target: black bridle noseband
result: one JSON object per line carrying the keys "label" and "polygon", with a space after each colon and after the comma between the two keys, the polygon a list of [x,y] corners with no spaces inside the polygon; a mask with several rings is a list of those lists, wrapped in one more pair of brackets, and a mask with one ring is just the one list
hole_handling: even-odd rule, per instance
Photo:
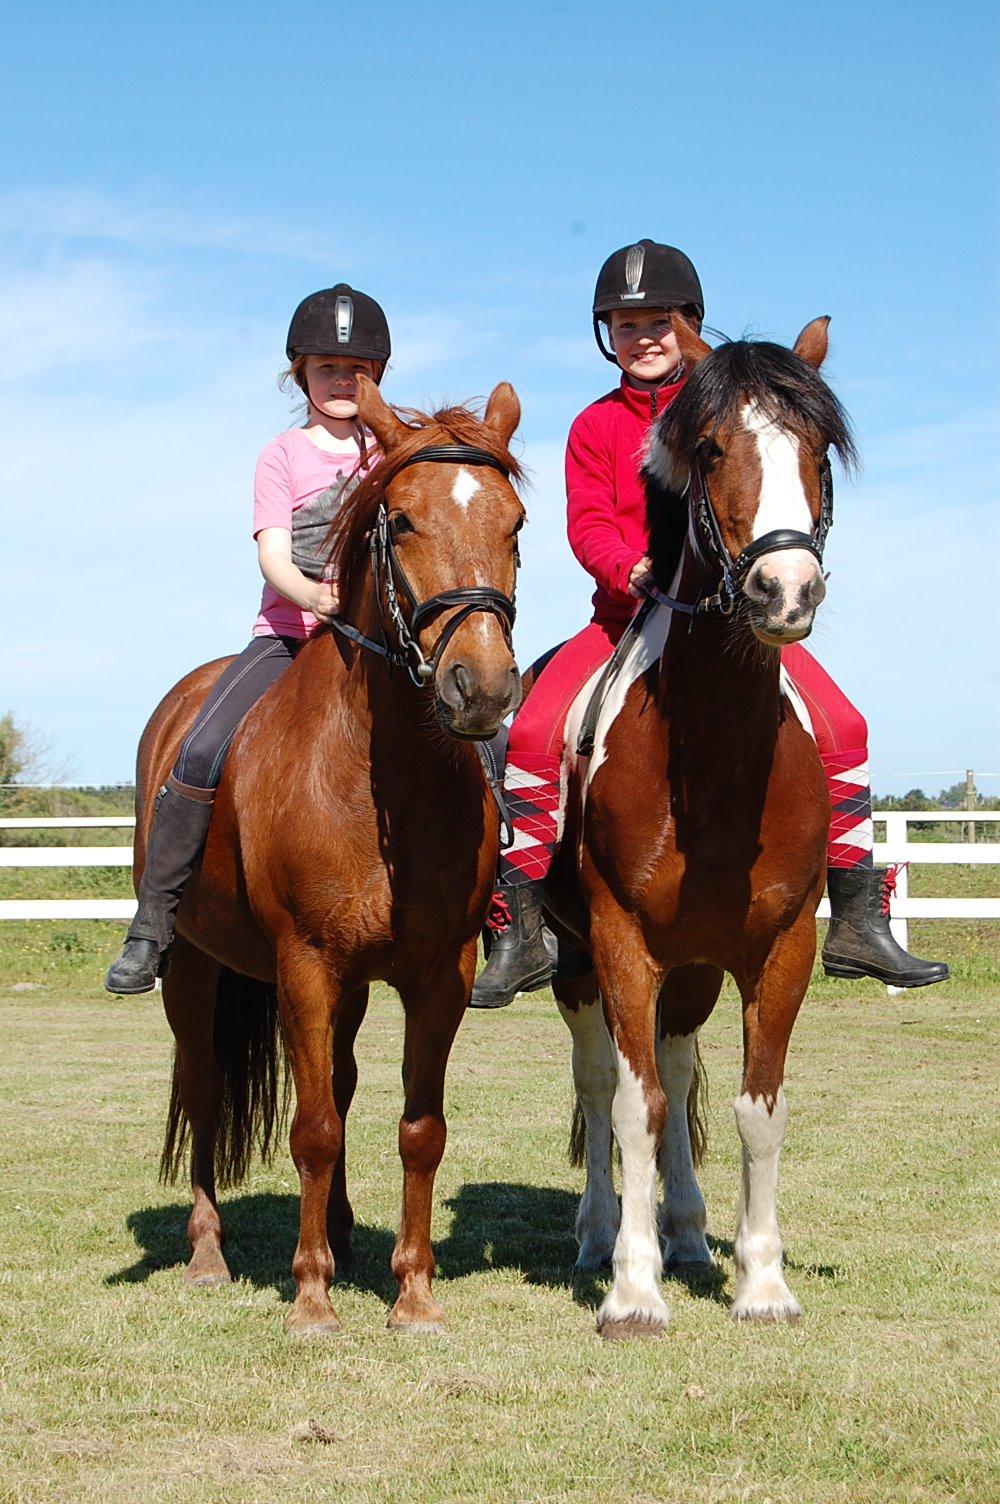
{"label": "black bridle noseband", "polygon": [[[419,602],[400,562],[389,529],[388,509],[384,495],[378,508],[370,542],[372,576],[384,623],[391,628],[398,645],[394,648],[363,635],[356,627],[336,616],[329,623],[339,634],[385,658],[391,667],[404,667],[417,688],[427,686],[434,678],[444,650],[456,631],[473,614],[484,611],[497,617],[509,644],[516,613],[515,599],[491,587],[465,587],[442,592]],[[430,446],[411,455],[395,470],[393,478],[411,465],[426,463],[480,466],[493,468],[509,480],[509,469],[500,459],[485,450],[461,444]],[[437,613],[452,607],[461,607],[443,628],[430,660],[425,657],[417,639],[420,631]],[[400,606],[400,593],[411,607],[408,623]],[[521,560],[515,554],[515,568]]]}
{"label": "black bridle noseband", "polygon": [[776,529],[754,540],[734,559],[726,546],[709,494],[700,458],[696,457],[692,465],[688,486],[689,506],[702,558],[706,564],[717,569],[721,577],[717,591],[711,595],[702,595],[693,603],[682,602],[657,589],[647,592],[659,602],[693,617],[714,612],[724,615],[731,614],[755,563],[766,554],[789,550],[804,550],[811,553],[822,568],[825,545],[833,520],[833,496],[832,475],[829,457],[824,455],[820,473],[821,499],[819,519],[812,534],[792,529]]}

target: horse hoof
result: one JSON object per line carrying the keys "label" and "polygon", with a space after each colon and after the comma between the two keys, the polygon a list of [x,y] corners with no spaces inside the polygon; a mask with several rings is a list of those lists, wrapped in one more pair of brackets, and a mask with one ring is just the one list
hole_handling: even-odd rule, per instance
{"label": "horse hoof", "polygon": [[739,1323],[750,1322],[762,1325],[777,1324],[794,1325],[800,1320],[801,1312],[797,1305],[786,1306],[768,1305],[757,1307],[739,1307],[734,1305],[730,1311],[730,1318]]}
{"label": "horse hoof", "polygon": [[598,1323],[598,1332],[604,1341],[617,1341],[656,1338],[663,1336],[666,1329],[662,1323],[648,1318],[636,1315],[623,1318],[610,1318]]}
{"label": "horse hoof", "polygon": [[406,1336],[445,1336],[447,1329],[444,1321],[436,1320],[394,1321],[390,1318],[387,1322],[387,1330]]}
{"label": "horse hoof", "polygon": [[585,1254],[581,1252],[577,1257],[574,1267],[575,1272],[581,1274],[590,1274],[609,1269],[612,1265],[612,1251],[605,1253],[598,1252]]}
{"label": "horse hoof", "polygon": [[284,1326],[289,1335],[298,1340],[306,1341],[323,1340],[339,1336],[342,1331],[342,1325],[336,1317],[331,1320],[300,1323],[286,1319]]}
{"label": "horse hoof", "polygon": [[307,1306],[298,1308],[294,1305],[285,1317],[284,1328],[294,1337],[311,1340],[339,1335],[342,1329],[340,1320],[331,1306],[324,1309],[322,1305],[314,1304],[311,1309]]}

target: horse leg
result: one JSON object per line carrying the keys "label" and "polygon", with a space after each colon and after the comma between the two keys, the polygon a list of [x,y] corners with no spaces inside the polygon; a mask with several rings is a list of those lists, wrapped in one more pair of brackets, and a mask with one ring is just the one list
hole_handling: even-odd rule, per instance
{"label": "horse leg", "polygon": [[785,1281],[782,1270],[782,1245],[776,1210],[778,1162],[787,1122],[787,1107],[782,1082],[789,1037],[810,978],[815,951],[815,922],[810,910],[777,939],[757,976],[738,980],[743,998],[744,1068],[741,1092],[734,1105],[742,1149],[742,1177],[738,1227],[734,1247],[737,1283],[731,1314],[734,1319],[796,1321],[801,1311]]}
{"label": "horse leg", "polygon": [[334,1167],[327,1209],[327,1235],[337,1268],[351,1266],[354,1261],[351,1239],[354,1217],[346,1186],[346,1120],[357,1084],[358,1072],[354,1051],[355,1039],[368,1007],[369,989],[365,986],[344,994],[341,1002],[334,1031],[332,1084],[335,1106],[341,1120],[341,1145]]}
{"label": "horse leg", "polygon": [[291,1155],[299,1173],[301,1193],[299,1238],[292,1265],[296,1286],[295,1300],[285,1319],[285,1327],[301,1335],[330,1335],[339,1331],[341,1324],[327,1295],[334,1274],[334,1262],[327,1235],[326,1219],[334,1166],[342,1145],[342,1124],[334,1099],[332,1080],[332,1045],[339,990],[320,952],[296,943],[278,948],[278,989],[287,1051],[295,1085],[296,1107],[290,1134]]}
{"label": "horse leg", "polygon": [[670,972],[662,990],[658,1009],[656,1055],[658,1075],[667,1100],[667,1119],[659,1155],[664,1194],[660,1215],[660,1234],[667,1266],[697,1264],[715,1266],[706,1239],[706,1208],[696,1176],[688,1108],[695,1076],[698,1032],[714,1007],[722,986],[723,972],[709,965],[687,965]]}
{"label": "horse leg", "polygon": [[224,1238],[215,1185],[215,1145],[223,1075],[215,1061],[213,1035],[217,985],[221,966],[181,936],[175,937],[170,967],[161,987],[165,1012],[176,1042],[173,1086],[190,1127],[193,1206],[187,1228],[191,1257],[184,1274],[185,1282],[200,1287],[208,1287],[231,1281],[231,1275],[221,1251]]}
{"label": "horse leg", "polygon": [[612,1174],[612,1105],[617,1075],[615,1054],[600,1002],[595,975],[553,978],[553,989],[560,1012],[572,1035],[572,1067],[577,1103],[585,1126],[586,1182],[576,1218],[575,1233],[579,1246],[576,1268],[581,1271],[597,1270],[610,1262],[619,1228],[619,1206]]}
{"label": "horse leg", "polygon": [[613,1256],[614,1281],[598,1312],[598,1328],[605,1338],[658,1335],[668,1324],[669,1312],[661,1293],[662,1257],[655,1219],[656,1161],[668,1109],[658,1076],[655,1055],[655,1008],[662,981],[635,921],[617,909],[596,924],[593,908],[591,934],[599,984],[614,1048],[617,1079],[610,1114],[622,1161],[621,1219]]}
{"label": "horse leg", "polygon": [[445,1316],[430,1292],[435,1263],[430,1241],[430,1229],[434,1178],[445,1148],[446,1132],[443,1104],[445,1070],[454,1038],[466,1007],[475,970],[476,948],[474,941],[463,949],[460,965],[450,964],[422,981],[418,987],[403,986],[400,990],[405,1013],[405,1034],[403,1072],[405,1099],[399,1126],[399,1151],[403,1166],[403,1200],[401,1226],[390,1263],[400,1291],[387,1321],[391,1328],[411,1332],[441,1331]]}

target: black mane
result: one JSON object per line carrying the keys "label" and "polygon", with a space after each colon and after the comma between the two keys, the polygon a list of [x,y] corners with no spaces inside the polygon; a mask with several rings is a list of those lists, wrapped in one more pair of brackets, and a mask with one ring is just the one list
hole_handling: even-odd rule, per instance
{"label": "black mane", "polygon": [[694,367],[684,387],[653,428],[642,472],[646,493],[654,577],[660,588],[668,589],[680,558],[687,526],[687,501],[669,478],[674,471],[686,477],[699,437],[737,419],[739,409],[748,401],[756,405],[770,420],[818,444],[834,449],[847,471],[857,466],[857,452],[849,419],[837,397],[808,362],[788,348],[766,341],[740,340],[723,342]]}

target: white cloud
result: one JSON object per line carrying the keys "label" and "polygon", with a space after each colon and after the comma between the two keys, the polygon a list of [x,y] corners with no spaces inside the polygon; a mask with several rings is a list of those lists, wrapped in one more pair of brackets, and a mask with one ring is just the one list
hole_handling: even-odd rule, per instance
{"label": "white cloud", "polygon": [[216,210],[199,211],[159,202],[125,202],[88,189],[68,188],[12,193],[0,198],[0,235],[16,240],[63,243],[90,242],[124,246],[143,251],[168,250],[224,251],[252,257],[276,257],[328,266],[333,259],[345,264],[358,258],[359,246],[331,247],[329,235],[285,223],[278,218],[269,220],[219,216]]}

